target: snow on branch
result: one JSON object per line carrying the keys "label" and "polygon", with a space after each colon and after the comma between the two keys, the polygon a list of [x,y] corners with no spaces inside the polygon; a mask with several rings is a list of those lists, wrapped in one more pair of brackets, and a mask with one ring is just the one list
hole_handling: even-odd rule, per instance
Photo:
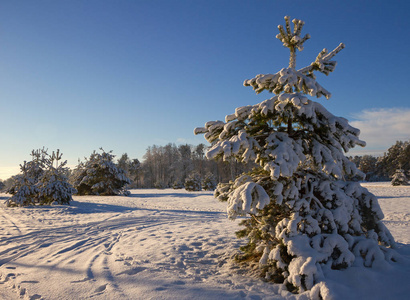
{"label": "snow on branch", "polygon": [[329,53],[328,54],[327,49],[323,49],[317,56],[315,61],[311,63],[312,64],[308,66],[298,70],[299,73],[306,74],[313,73],[313,71],[319,71],[327,75],[331,72],[333,72],[336,66],[336,61],[330,61],[331,57],[332,58],[344,48],[346,46],[342,43],[340,43],[334,50]]}
{"label": "snow on branch", "polygon": [[278,94],[285,92],[285,93],[302,92],[311,96],[321,97],[322,95],[329,99],[332,94],[319,84],[314,78],[292,68],[285,68],[275,74],[260,74],[253,78],[244,81],[244,86],[252,86],[256,93],[258,94],[265,90]]}

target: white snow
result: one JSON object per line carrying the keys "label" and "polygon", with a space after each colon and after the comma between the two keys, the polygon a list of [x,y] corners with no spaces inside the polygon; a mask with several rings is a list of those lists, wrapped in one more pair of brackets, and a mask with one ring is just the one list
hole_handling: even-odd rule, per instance
{"label": "white snow", "polygon": [[[7,208],[2,204],[0,208],[0,299],[196,299],[307,299],[307,295],[294,295],[284,290],[282,286],[264,282],[258,278],[245,275],[245,271],[231,262],[230,258],[244,242],[235,237],[234,232],[240,228],[237,221],[230,221],[227,216],[225,204],[214,199],[211,192],[187,192],[183,190],[131,190],[131,196],[74,196],[74,201],[69,207],[64,205],[18,208]],[[410,276],[410,186],[393,187],[388,183],[363,183],[378,198],[385,217],[384,222],[398,243],[397,251],[402,255],[397,263],[386,263],[367,268],[354,263],[349,269],[339,271],[324,269],[325,285],[319,288],[327,289],[328,299],[410,299],[410,288],[407,281]],[[0,194],[2,202],[10,195]],[[303,268],[314,268],[309,264]]]}

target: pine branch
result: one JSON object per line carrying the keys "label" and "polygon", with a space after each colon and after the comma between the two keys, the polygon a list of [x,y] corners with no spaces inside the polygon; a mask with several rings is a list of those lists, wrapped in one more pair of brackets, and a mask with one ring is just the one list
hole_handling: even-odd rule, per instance
{"label": "pine branch", "polygon": [[317,70],[327,75],[334,70],[335,66],[336,66],[336,62],[329,60],[332,58],[344,48],[346,46],[342,43],[340,43],[334,50],[329,53],[328,54],[326,49],[323,49],[318,55],[316,59],[312,64],[297,71],[305,75]]}

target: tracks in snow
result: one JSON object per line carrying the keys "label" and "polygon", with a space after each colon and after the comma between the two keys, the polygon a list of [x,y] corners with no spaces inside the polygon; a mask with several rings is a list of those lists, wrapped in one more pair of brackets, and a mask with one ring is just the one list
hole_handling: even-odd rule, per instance
{"label": "tracks in snow", "polygon": [[[0,240],[0,271],[2,275],[1,283],[5,284],[17,291],[19,296],[23,296],[28,299],[42,299],[41,292],[47,285],[47,279],[52,278],[59,274],[64,281],[69,280],[74,289],[83,290],[89,295],[84,298],[103,298],[105,293],[109,290],[110,295],[116,295],[121,298],[128,298],[118,282],[117,277],[134,276],[154,265],[158,271],[174,268],[183,270],[189,261],[188,256],[184,256],[184,251],[193,250],[192,246],[198,247],[203,244],[197,241],[191,242],[191,246],[174,246],[176,254],[183,257],[182,259],[169,258],[169,263],[154,262],[153,264],[148,260],[146,265],[140,266],[141,261],[134,256],[130,258],[123,254],[129,252],[128,246],[141,247],[148,241],[153,240],[162,228],[180,228],[183,232],[184,224],[207,222],[220,217],[220,213],[175,210],[162,212],[155,210],[135,210],[122,213],[112,213],[96,222],[94,218],[90,218],[90,222],[69,222],[70,215],[60,215],[67,222],[55,222],[49,226],[23,223],[12,218],[7,214],[2,214],[0,220],[3,230]],[[171,240],[173,232],[163,233]],[[193,259],[200,260],[204,255],[200,253]],[[135,253],[143,257],[146,253]],[[37,213],[42,213],[40,208]]]}

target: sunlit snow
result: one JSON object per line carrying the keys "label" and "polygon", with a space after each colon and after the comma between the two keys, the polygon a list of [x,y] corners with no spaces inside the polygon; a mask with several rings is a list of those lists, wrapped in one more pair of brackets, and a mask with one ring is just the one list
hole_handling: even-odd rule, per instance
{"label": "sunlit snow", "polygon": [[[215,299],[305,299],[306,295],[294,295],[284,290],[281,286],[265,282],[254,276],[245,275],[245,271],[234,264],[230,259],[244,241],[236,239],[234,232],[240,228],[237,224],[240,220],[230,221],[227,216],[226,203],[221,203],[214,199],[211,192],[187,192],[183,190],[132,190],[131,196],[75,196],[71,205],[15,208],[0,207],[0,299]],[[407,282],[410,275],[410,187],[393,187],[388,183],[364,183],[370,192],[376,195],[385,216],[384,222],[398,243],[399,261],[369,268],[357,265],[341,271],[327,270],[324,275],[326,285],[329,289],[329,299],[404,299],[409,297],[410,291]],[[10,195],[0,194],[3,203]]]}

